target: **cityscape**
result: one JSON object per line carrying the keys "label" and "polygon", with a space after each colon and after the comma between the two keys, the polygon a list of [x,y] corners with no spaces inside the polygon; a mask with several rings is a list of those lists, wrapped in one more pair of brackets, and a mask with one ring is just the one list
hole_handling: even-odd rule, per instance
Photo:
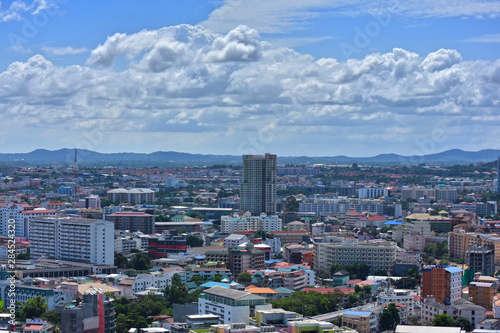
{"label": "cityscape", "polygon": [[0,250],[0,297],[4,305],[3,325],[12,332],[19,326],[27,332],[36,328],[41,332],[197,332],[204,331],[287,332],[294,330],[366,333],[445,326],[461,331],[496,330],[500,324],[499,268],[500,264],[499,170],[500,160],[449,166],[414,165],[410,166],[330,165],[326,164],[300,165],[281,164],[279,155],[267,153],[260,155],[242,155],[238,164],[164,168],[85,167],[76,163],[60,166],[14,166],[4,164],[0,169],[0,227],[2,232]]}
{"label": "cityscape", "polygon": [[347,0],[236,0],[134,1],[0,0],[0,313],[0,333],[500,333],[500,0]]}

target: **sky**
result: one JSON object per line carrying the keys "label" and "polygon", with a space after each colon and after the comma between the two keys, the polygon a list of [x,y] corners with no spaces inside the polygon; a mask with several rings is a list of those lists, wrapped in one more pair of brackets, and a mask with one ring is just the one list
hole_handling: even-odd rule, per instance
{"label": "sky", "polygon": [[210,0],[86,1],[64,0],[18,0],[0,2],[0,152],[28,152],[39,148],[50,149],[70,148],[89,149],[100,152],[136,152],[175,151],[194,153],[235,155],[273,153],[284,156],[372,156],[383,153],[426,155],[456,148],[471,151],[500,148],[500,1],[482,0],[350,0]]}

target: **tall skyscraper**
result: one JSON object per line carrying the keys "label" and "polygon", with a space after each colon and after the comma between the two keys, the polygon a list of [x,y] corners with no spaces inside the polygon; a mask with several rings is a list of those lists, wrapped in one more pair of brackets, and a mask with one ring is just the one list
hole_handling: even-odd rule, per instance
{"label": "tall skyscraper", "polygon": [[268,216],[276,214],[276,182],[277,160],[277,156],[267,153],[264,155],[243,155],[243,182],[241,185],[241,209],[244,213],[248,211],[253,215],[258,215],[265,212]]}

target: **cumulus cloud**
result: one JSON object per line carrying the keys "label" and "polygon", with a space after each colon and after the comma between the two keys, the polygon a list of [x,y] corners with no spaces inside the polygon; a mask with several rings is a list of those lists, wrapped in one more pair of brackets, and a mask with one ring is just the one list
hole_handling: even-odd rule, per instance
{"label": "cumulus cloud", "polygon": [[[86,66],[57,66],[41,55],[35,55],[25,62],[13,62],[0,76],[0,115],[10,123],[44,135],[47,127],[59,130],[69,140],[67,145],[78,146],[78,137],[68,132],[87,134],[97,130],[107,134],[108,149],[120,150],[120,144],[150,144],[151,150],[166,150],[164,144],[176,142],[177,146],[167,148],[188,151],[195,146],[205,152],[227,152],[236,154],[280,147],[297,147],[288,154],[320,153],[332,148],[331,141],[347,152],[374,144],[395,144],[395,138],[400,137],[400,149],[409,151],[407,136],[426,138],[436,128],[448,128],[448,144],[453,147],[461,143],[466,147],[468,137],[476,135],[489,136],[483,127],[495,125],[489,120],[499,116],[500,97],[500,61],[464,61],[458,51],[442,49],[423,56],[397,47],[389,53],[373,53],[364,58],[341,61],[330,58],[317,59],[261,40],[255,30],[241,26],[222,35],[199,26],[182,25],[132,34],[115,34],[91,51]],[[46,142],[61,142],[57,137],[48,137]],[[255,144],[257,134],[265,138]],[[128,146],[130,150],[140,150],[139,146]],[[478,127],[463,129],[469,123]],[[119,71],[112,66],[120,61]],[[137,135],[141,140],[130,140]],[[438,151],[446,148],[443,143]]]}

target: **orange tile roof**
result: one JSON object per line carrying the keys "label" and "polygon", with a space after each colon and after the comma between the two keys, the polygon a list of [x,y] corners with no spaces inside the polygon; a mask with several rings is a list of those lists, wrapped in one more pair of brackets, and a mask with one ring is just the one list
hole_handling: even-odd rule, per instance
{"label": "orange tile roof", "polygon": [[249,287],[245,288],[249,293],[256,294],[277,294],[277,291],[271,288],[258,288],[260,287],[248,288]]}

